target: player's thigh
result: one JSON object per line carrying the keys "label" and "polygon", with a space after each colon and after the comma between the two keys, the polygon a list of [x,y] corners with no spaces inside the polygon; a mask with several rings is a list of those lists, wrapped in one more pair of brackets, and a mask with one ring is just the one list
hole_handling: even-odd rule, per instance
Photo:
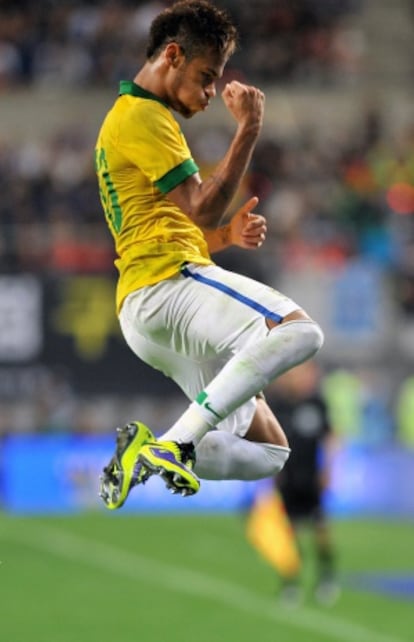
{"label": "player's thigh", "polygon": [[190,265],[187,270],[187,284],[194,306],[190,311],[191,320],[187,316],[188,330],[194,337],[198,337],[217,354],[235,353],[249,343],[265,337],[268,331],[265,319],[274,319],[277,324],[286,316],[299,308],[295,302],[267,285],[240,274],[229,271],[215,265],[204,266]]}
{"label": "player's thigh", "polygon": [[[135,306],[138,298],[133,296],[128,298],[124,304],[120,317],[120,323],[123,334],[131,350],[143,361],[173,380],[181,389],[189,400],[194,400],[197,396],[220,371],[228,360],[225,355],[206,356],[202,351],[196,359],[194,355],[195,349],[188,350],[190,357],[186,351],[178,351],[172,347],[174,345],[172,340],[166,336],[155,341],[141,333],[141,324],[136,322],[136,315]],[[248,400],[217,425],[217,429],[225,431],[243,437],[249,429],[256,410],[257,404],[256,397]],[[164,328],[163,332],[168,332]]]}
{"label": "player's thigh", "polygon": [[[185,337],[181,337],[179,350],[174,339],[174,335],[167,326],[160,328],[155,338],[151,332],[142,334],[142,322],[138,320],[136,311],[137,297],[132,296],[127,298],[123,306],[119,319],[123,335],[129,347],[139,359],[175,381],[189,399],[194,399],[216,375],[227,362],[224,356],[205,354],[201,351],[196,358],[194,347],[182,345]],[[191,336],[187,340],[191,345]]]}
{"label": "player's thigh", "polygon": [[123,305],[120,316],[121,326],[125,335],[126,325],[153,343],[199,362],[217,357],[226,359],[249,343],[259,340],[268,333],[266,319],[273,318],[278,321],[299,308],[293,301],[270,287],[244,276],[223,269],[214,265],[205,266],[189,265],[184,274],[179,274],[172,278],[142,289],[129,295]]}

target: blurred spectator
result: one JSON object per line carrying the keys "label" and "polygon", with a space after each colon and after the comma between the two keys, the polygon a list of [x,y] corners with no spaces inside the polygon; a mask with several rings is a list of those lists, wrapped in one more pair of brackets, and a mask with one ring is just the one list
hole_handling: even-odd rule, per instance
{"label": "blurred spectator", "polygon": [[380,369],[364,367],[366,368],[356,368],[352,371],[344,368],[338,368],[323,376],[322,389],[332,423],[335,425],[337,434],[346,442],[375,446],[387,444],[394,439],[394,425],[392,414],[391,392],[389,385],[389,370],[384,371]]}
{"label": "blurred spectator", "polygon": [[396,397],[396,405],[395,409],[397,425],[397,435],[399,442],[410,449],[414,449],[414,376],[409,376],[402,382]]}
{"label": "blurred spectator", "polygon": [[357,441],[361,438],[363,427],[363,415],[362,386],[359,377],[352,372],[342,368],[338,368],[325,375],[322,384],[322,388],[324,397],[328,406],[330,418],[335,427],[337,433],[344,441]]}

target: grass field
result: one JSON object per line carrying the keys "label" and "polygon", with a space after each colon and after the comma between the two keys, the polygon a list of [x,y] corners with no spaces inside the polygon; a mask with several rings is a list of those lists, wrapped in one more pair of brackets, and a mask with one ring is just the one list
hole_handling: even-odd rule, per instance
{"label": "grass field", "polygon": [[309,602],[296,609],[282,608],[275,599],[276,580],[272,570],[246,542],[242,517],[235,515],[131,515],[99,513],[60,517],[24,517],[0,516],[0,642],[201,642],[409,642],[414,640],[414,597],[399,598],[355,587],[350,580],[355,573],[403,574],[406,579],[414,576],[413,523],[345,521],[334,522],[334,531],[340,558],[340,569],[344,584],[341,598],[334,607],[324,608]]}

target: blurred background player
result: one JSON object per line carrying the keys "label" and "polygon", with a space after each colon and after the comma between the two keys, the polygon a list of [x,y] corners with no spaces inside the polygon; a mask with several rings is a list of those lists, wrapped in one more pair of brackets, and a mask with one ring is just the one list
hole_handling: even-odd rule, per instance
{"label": "blurred background player", "polygon": [[[275,480],[275,486],[281,502],[277,503],[275,514],[283,532],[286,532],[286,515],[293,527],[292,534],[296,535],[296,544],[303,557],[301,568],[280,569],[281,586],[280,591],[281,599],[292,602],[299,601],[301,597],[307,555],[313,548],[314,584],[314,596],[317,601],[324,604],[333,604],[339,596],[339,585],[337,579],[335,564],[336,558],[332,534],[324,504],[324,493],[330,482],[330,464],[336,440],[329,418],[326,404],[320,390],[320,371],[316,362],[312,360],[296,367],[283,375],[266,390],[266,397],[270,406],[277,414],[284,427],[292,449],[291,455],[286,465]],[[301,539],[306,530],[312,537],[311,543]]]}

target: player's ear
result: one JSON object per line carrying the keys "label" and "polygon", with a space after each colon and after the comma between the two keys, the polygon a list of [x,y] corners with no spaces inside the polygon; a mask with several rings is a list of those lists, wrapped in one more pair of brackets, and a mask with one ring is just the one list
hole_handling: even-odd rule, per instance
{"label": "player's ear", "polygon": [[183,52],[180,46],[176,42],[172,42],[167,45],[165,52],[165,57],[169,65],[175,68],[177,68],[182,61],[184,56],[183,57]]}

